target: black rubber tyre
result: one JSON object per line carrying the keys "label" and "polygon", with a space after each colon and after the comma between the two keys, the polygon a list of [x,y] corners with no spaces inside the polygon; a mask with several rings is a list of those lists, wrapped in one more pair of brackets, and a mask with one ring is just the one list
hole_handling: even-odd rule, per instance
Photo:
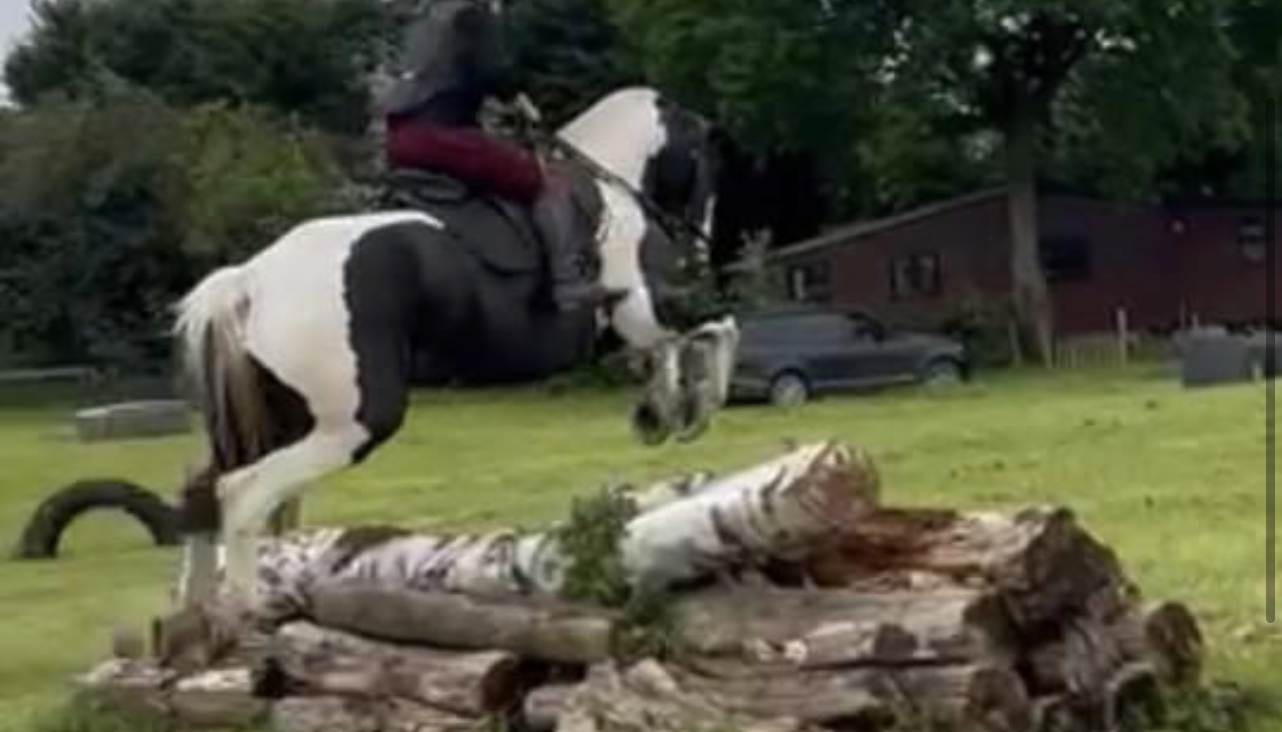
{"label": "black rubber tyre", "polygon": [[790,370],[778,374],[772,379],[769,388],[768,399],[773,406],[784,408],[791,408],[800,406],[810,400],[813,395],[809,381],[800,372]]}
{"label": "black rubber tyre", "polygon": [[952,358],[937,358],[932,360],[923,368],[920,380],[924,385],[934,387],[945,387],[963,383],[966,379],[964,370],[961,364]]}
{"label": "black rubber tyre", "polygon": [[115,479],[95,479],[76,482],[59,490],[42,503],[28,522],[14,553],[15,559],[51,559],[56,557],[62,536],[73,521],[87,512],[104,509],[120,510],[132,516],[145,526],[157,546],[172,546],[180,543],[176,510],[156,494],[131,482]]}

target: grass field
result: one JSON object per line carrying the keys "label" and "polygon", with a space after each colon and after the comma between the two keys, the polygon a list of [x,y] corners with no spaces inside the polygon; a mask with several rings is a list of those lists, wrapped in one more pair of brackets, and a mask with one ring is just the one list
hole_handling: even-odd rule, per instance
{"label": "grass field", "polygon": [[[632,443],[626,424],[627,393],[551,395],[542,390],[421,395],[400,438],[360,469],[329,481],[307,504],[310,523],[371,520],[457,526],[531,524],[560,516],[570,496],[614,479],[646,479],[698,467],[724,468],[757,461],[776,452],[785,440],[833,436],[871,448],[883,471],[887,503],[997,508],[1051,502],[1072,506],[1094,533],[1114,546],[1148,595],[1184,598],[1199,612],[1213,650],[1211,673],[1282,701],[1282,632],[1265,622],[1264,393],[1259,385],[1186,392],[1160,373],[1136,372],[1102,374],[1001,376],[944,393],[905,391],[872,397],[828,400],[790,413],[756,408],[732,408],[700,443],[650,450]],[[90,517],[72,530],[63,559],[49,563],[0,562],[0,729],[23,729],[30,712],[59,702],[66,678],[103,654],[113,623],[141,621],[163,608],[179,556],[174,551],[150,549],[139,526],[111,516]],[[11,399],[0,403],[0,542],[10,546],[30,510],[46,492],[75,479],[96,476],[126,477],[169,494],[198,450],[194,439],[85,446],[66,438],[68,406]],[[1282,731],[1282,714],[1257,714],[1252,729]]]}

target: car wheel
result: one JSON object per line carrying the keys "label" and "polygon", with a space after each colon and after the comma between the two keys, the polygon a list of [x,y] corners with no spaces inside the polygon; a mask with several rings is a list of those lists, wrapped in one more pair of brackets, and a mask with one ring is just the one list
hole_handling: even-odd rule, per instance
{"label": "car wheel", "polygon": [[770,403],[778,407],[794,407],[802,404],[810,399],[810,386],[806,380],[801,374],[794,372],[786,372],[776,376],[771,382],[769,392]]}
{"label": "car wheel", "polygon": [[922,383],[931,386],[950,386],[958,384],[965,380],[961,366],[954,359],[940,358],[929,362],[924,369],[922,377]]}

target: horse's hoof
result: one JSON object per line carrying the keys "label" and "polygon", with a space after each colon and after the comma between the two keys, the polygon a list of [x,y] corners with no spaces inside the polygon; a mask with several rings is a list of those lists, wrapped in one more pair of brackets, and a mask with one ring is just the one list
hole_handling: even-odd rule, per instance
{"label": "horse's hoof", "polygon": [[632,418],[633,432],[644,445],[651,446],[657,446],[662,444],[670,437],[671,430],[669,426],[655,407],[647,402],[638,404],[634,411]]}
{"label": "horse's hoof", "polygon": [[676,434],[677,441],[683,443],[689,443],[693,442],[702,436],[710,426],[710,410],[705,408],[703,397],[697,393],[687,394],[682,400],[679,411],[679,427]]}

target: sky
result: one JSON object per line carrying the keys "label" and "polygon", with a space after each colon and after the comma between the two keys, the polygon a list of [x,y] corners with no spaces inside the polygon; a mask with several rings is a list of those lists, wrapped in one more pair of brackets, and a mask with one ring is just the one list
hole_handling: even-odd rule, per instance
{"label": "sky", "polygon": [[[26,29],[28,25],[29,0],[0,0],[0,55],[6,56],[12,46]],[[7,91],[0,81],[0,98],[7,98]]]}

